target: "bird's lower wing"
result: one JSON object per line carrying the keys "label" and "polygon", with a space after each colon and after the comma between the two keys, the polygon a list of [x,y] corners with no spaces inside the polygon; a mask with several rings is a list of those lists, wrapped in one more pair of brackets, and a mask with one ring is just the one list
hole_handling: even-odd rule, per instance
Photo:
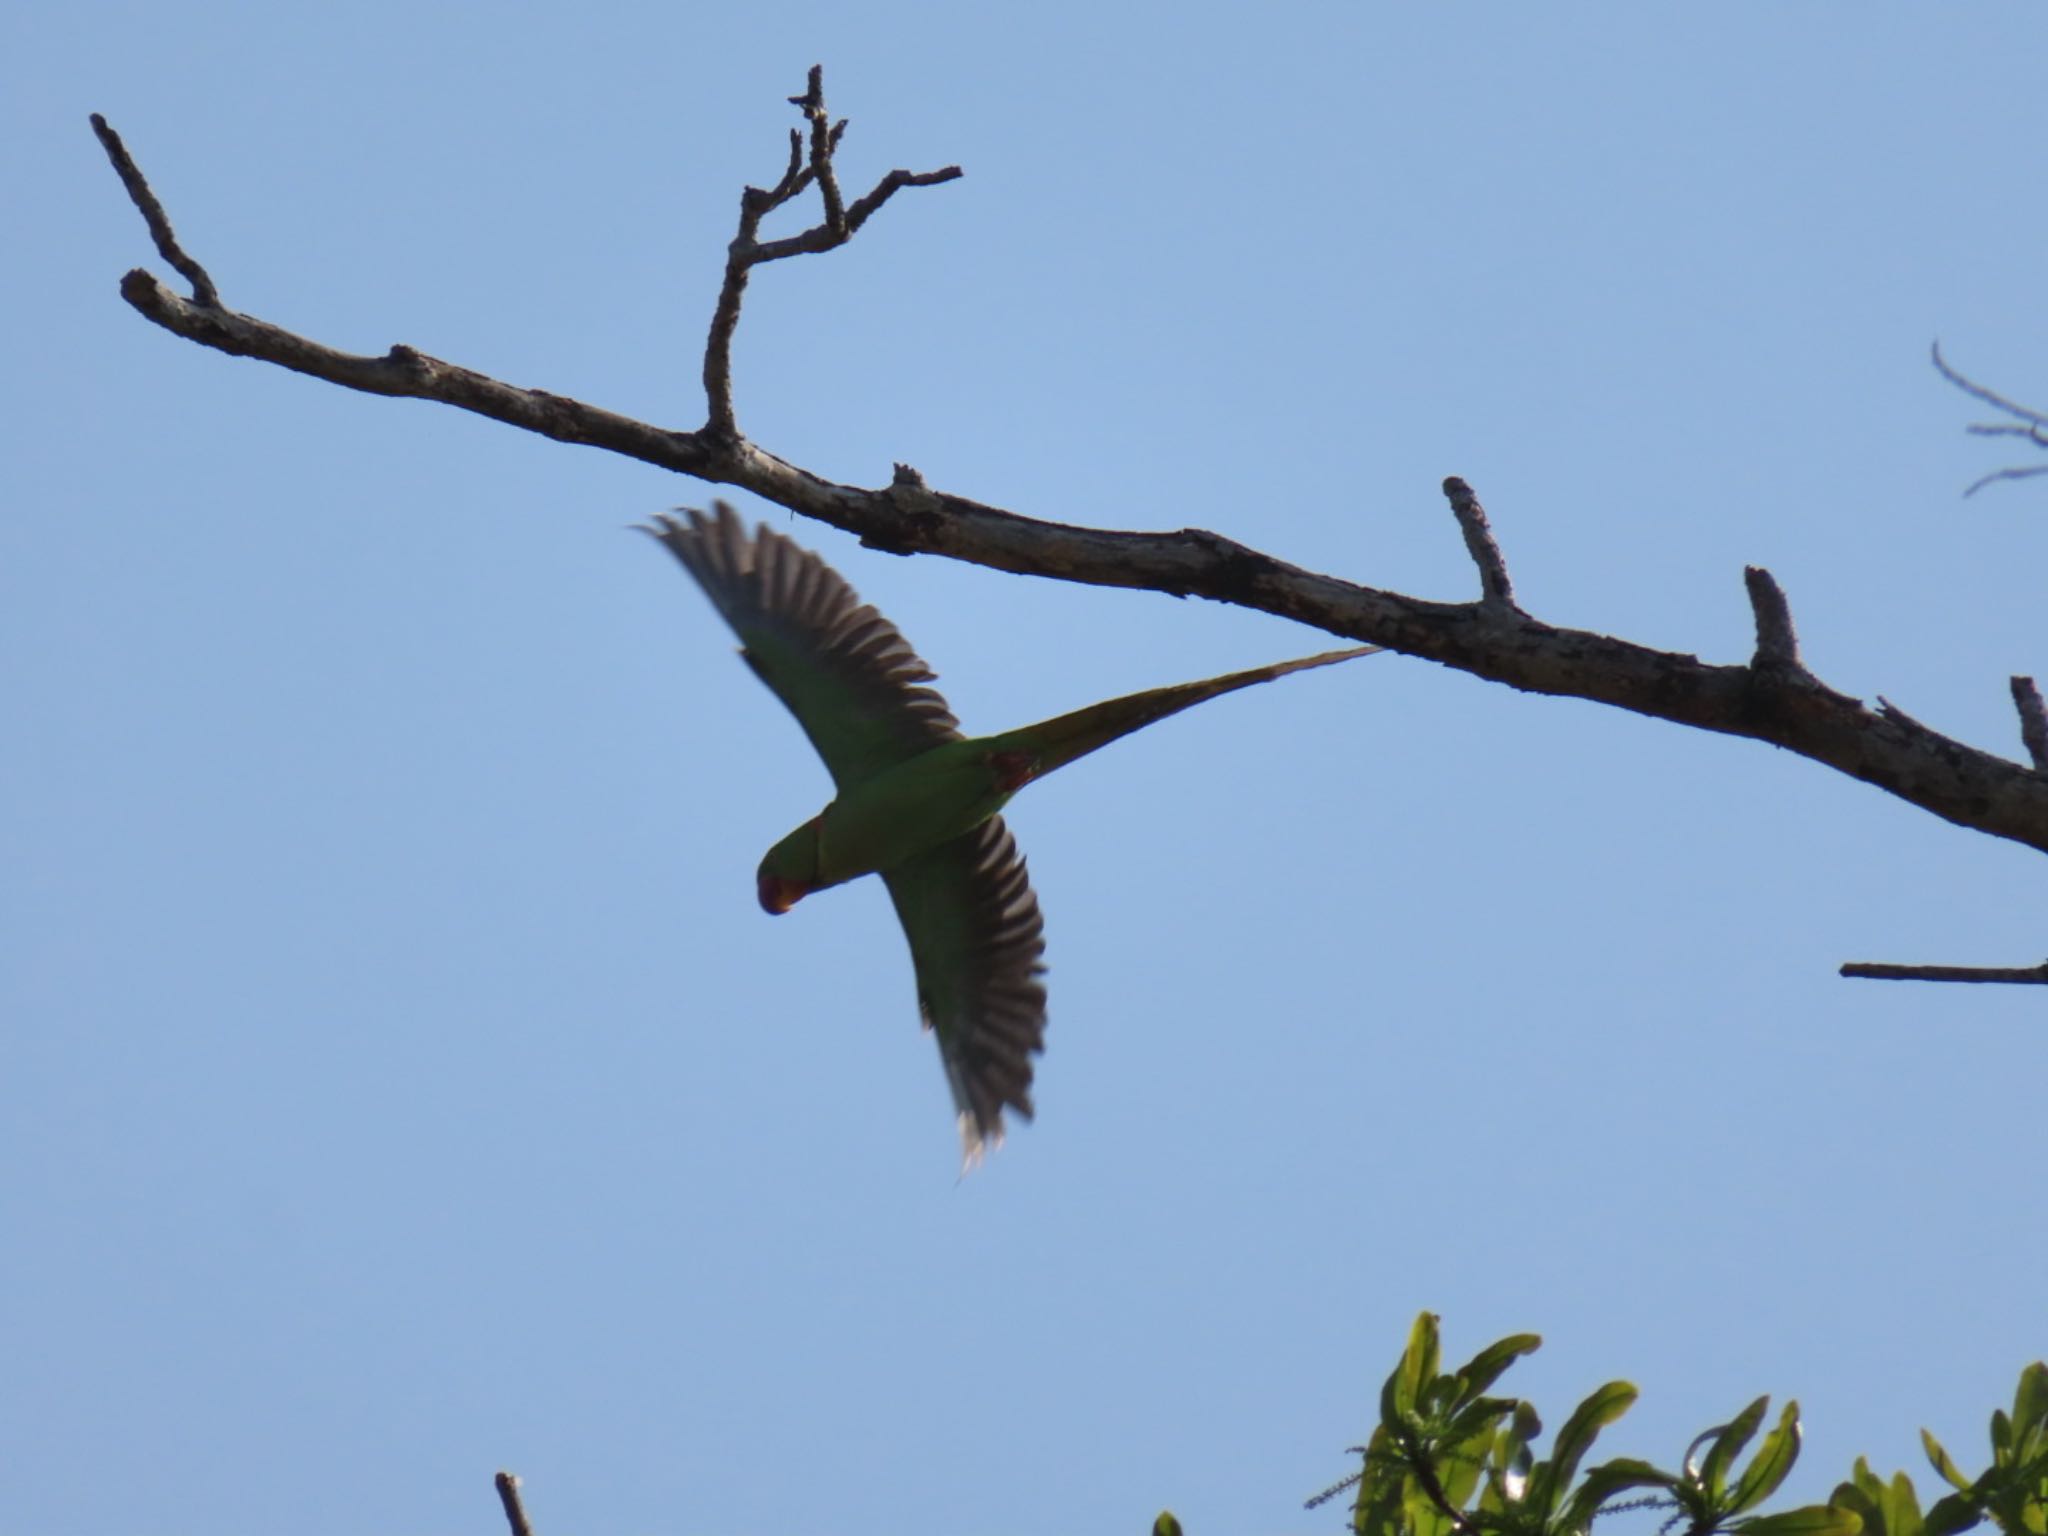
{"label": "bird's lower wing", "polygon": [[923,1019],[936,1037],[959,1116],[966,1164],[977,1162],[986,1143],[1001,1144],[1004,1108],[1031,1118],[1032,1057],[1044,1050],[1043,924],[1023,859],[1000,816],[882,873],[911,947]]}

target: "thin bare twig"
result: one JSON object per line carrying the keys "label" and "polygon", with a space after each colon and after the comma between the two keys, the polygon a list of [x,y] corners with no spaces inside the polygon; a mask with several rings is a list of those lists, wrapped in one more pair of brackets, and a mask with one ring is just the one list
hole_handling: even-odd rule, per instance
{"label": "thin bare twig", "polygon": [[501,1471],[495,1475],[495,1486],[511,1531],[511,1536],[533,1536],[533,1529],[524,1508],[520,1492],[520,1479],[512,1473]]}
{"label": "thin bare twig", "polygon": [[2013,676],[2010,681],[2011,692],[2021,721],[2021,736],[2037,772],[2048,773],[2048,706],[2044,706],[2043,697],[2031,676]]}
{"label": "thin bare twig", "polygon": [[[2011,466],[1986,474],[1965,489],[1965,496],[1973,495],[1979,490],[1991,484],[2003,481],[2015,481],[2048,475],[2048,464],[2034,466]],[[2048,447],[2048,440],[2036,439],[2042,442],[2044,447]]]}
{"label": "thin bare twig", "polygon": [[1462,533],[1468,552],[1478,569],[1481,581],[1481,605],[1487,608],[1516,609],[1510,576],[1484,510],[1470,486],[1463,479],[1453,476],[1443,481],[1443,489]]}
{"label": "thin bare twig", "polygon": [[1838,972],[1844,978],[1969,983],[2048,984],[2048,963],[2039,966],[2014,968],[1870,963],[1844,963]]}
{"label": "thin bare twig", "polygon": [[[746,275],[753,264],[843,243],[896,188],[953,179],[958,167],[920,175],[896,171],[844,211],[844,235],[823,224],[782,242],[758,242],[758,220],[818,177],[798,140],[788,169],[772,190],[749,188],[705,355],[709,421],[696,432],[662,428],[545,391],[520,388],[398,345],[381,357],[351,355],[214,303],[183,299],[141,268],[123,278],[121,293],[144,317],[178,335],[226,353],[259,358],[348,388],[435,400],[563,441],[599,447],[715,484],[738,486],[790,510],[853,533],[868,546],[901,554],[930,553],[1019,574],[1210,599],[1280,616],[1350,639],[1389,647],[1528,692],[1583,698],[1701,729],[1763,740],[1823,763],[1957,824],[2048,852],[2048,775],[1953,740],[1897,711],[1876,712],[1801,672],[1798,687],[1759,687],[1756,666],[1707,664],[1690,654],[1655,650],[1617,637],[1544,624],[1514,606],[1506,571],[1468,486],[1446,484],[1483,577],[1481,602],[1436,602],[1301,569],[1206,529],[1142,532],[1084,528],[1035,519],[926,486],[911,471],[879,489],[834,482],[758,448],[739,433],[731,406],[730,349]],[[136,199],[154,233],[162,217]],[[824,135],[827,155],[836,147],[837,128]]]}
{"label": "thin bare twig", "polygon": [[205,269],[185,252],[176,237],[166,213],[120,137],[101,114],[92,113],[89,121],[135,206],[142,215],[161,256],[192,284],[194,302],[205,308],[218,308],[220,301],[216,287]]}
{"label": "thin bare twig", "polygon": [[[1938,341],[1932,345],[1932,363],[1944,378],[1963,392],[2015,418],[2017,423],[1977,423],[1966,428],[1970,434],[1983,436],[2019,436],[2044,449],[2048,449],[2048,414],[2020,404],[1978,384],[1952,367],[1945,359]],[[2003,468],[1981,477],[1964,491],[1966,497],[1995,482],[2030,478],[2048,473],[2048,464],[2035,466]]]}

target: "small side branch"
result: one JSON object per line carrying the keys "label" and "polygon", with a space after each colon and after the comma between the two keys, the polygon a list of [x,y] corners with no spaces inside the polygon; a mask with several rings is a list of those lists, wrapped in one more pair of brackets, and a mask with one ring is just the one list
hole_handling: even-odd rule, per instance
{"label": "small side branch", "polygon": [[1844,963],[1838,972],[1842,977],[1857,979],[1900,980],[1957,983],[2048,984],[2048,963],[2039,966],[2010,968],[1870,963]]}
{"label": "small side branch", "polygon": [[1454,476],[1446,479],[1442,487],[1457,521],[1468,551],[1481,575],[1481,607],[1516,610],[1511,578],[1485,512],[1468,483]]}
{"label": "small side branch", "polygon": [[131,200],[144,219],[157,248],[165,260],[191,283],[194,303],[206,308],[219,308],[219,294],[207,271],[184,251],[169,222],[168,216],[118,134],[101,114],[90,114],[91,124]]}
{"label": "small side branch", "polygon": [[[830,122],[822,88],[822,66],[811,67],[805,94],[788,100],[802,112],[809,126],[807,160],[804,136],[794,129],[790,134],[790,158],[782,178],[771,188],[744,188],[738,230],[729,247],[727,265],[708,335],[702,373],[707,403],[707,431],[722,441],[735,441],[739,435],[732,390],[731,349],[748,280],[753,267],[792,256],[824,252],[846,243],[889,198],[904,187],[933,185],[959,178],[964,173],[957,165],[930,172],[890,171],[868,194],[845,206],[836,176],[835,156],[848,121]],[[763,243],[759,238],[760,223],[769,214],[802,193],[814,183],[820,188],[824,220],[797,235]]]}
{"label": "small side branch", "polygon": [[2011,692],[2021,721],[2021,737],[2037,772],[2048,774],[2048,707],[2044,707],[2043,697],[2031,676],[2013,676],[2010,681]]}
{"label": "small side branch", "polygon": [[[2048,414],[2020,404],[1974,382],[1947,363],[1937,342],[1932,345],[1932,362],[1943,378],[1968,395],[2014,418],[2010,423],[1972,423],[1966,430],[1973,435],[2018,437],[2048,451]],[[1965,496],[1973,495],[1988,484],[2003,480],[2017,480],[2048,474],[2048,463],[2033,466],[2004,468],[1981,477],[1966,489]]]}
{"label": "small side branch", "polygon": [[1753,665],[1760,668],[1771,667],[1804,673],[1788,599],[1768,569],[1758,566],[1745,567],[1744,580],[1755,618],[1756,646]]}
{"label": "small side branch", "polygon": [[512,1536],[533,1536],[533,1528],[523,1507],[520,1491],[520,1478],[508,1472],[500,1471],[495,1476],[495,1484]]}

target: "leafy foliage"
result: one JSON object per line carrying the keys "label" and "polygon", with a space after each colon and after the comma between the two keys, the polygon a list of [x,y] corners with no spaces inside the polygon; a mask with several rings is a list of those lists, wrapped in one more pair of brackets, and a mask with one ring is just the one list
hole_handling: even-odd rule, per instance
{"label": "leafy foliage", "polygon": [[[1861,1458],[1825,1504],[1757,1514],[1790,1474],[1801,1448],[1798,1403],[1788,1402],[1767,1431],[1770,1398],[1757,1397],[1732,1419],[1695,1437],[1675,1472],[1632,1457],[1584,1465],[1599,1435],[1633,1406],[1638,1390],[1625,1380],[1601,1385],[1573,1409],[1542,1460],[1532,1450],[1543,1426],[1531,1404],[1489,1391],[1516,1359],[1540,1347],[1540,1337],[1522,1333],[1497,1341],[1455,1371],[1442,1371],[1438,1317],[1422,1313],[1380,1395],[1379,1422],[1367,1444],[1351,1451],[1362,1458],[1361,1469],[1308,1502],[1312,1508],[1354,1488],[1350,1526],[1354,1536],[1589,1536],[1597,1517],[1624,1509],[1669,1510],[1662,1532],[1694,1536],[1955,1536],[1989,1519],[2003,1536],[2048,1536],[2048,1365],[2037,1361],[2022,1372],[2011,1412],[1996,1411],[1991,1420],[1992,1465],[1974,1480],[1965,1477],[1939,1442],[1923,1430],[1922,1443],[1936,1472],[1953,1489],[1923,1514],[1913,1484],[1903,1471],[1884,1483]],[[1154,1536],[1182,1536],[1179,1521],[1162,1512]]]}
{"label": "leafy foliage", "polygon": [[1940,1442],[1923,1428],[1921,1441],[1932,1467],[1954,1489],[1921,1515],[1911,1482],[1900,1472],[1889,1485],[1881,1483],[1860,1458],[1849,1481],[1836,1488],[1831,1503],[1858,1511],[1870,1536],[1953,1536],[1988,1519],[2007,1536],[2041,1536],[2048,1531],[2048,1364],[2036,1361],[2021,1372],[2011,1412],[1994,1411],[1990,1425],[1992,1465],[1974,1480],[1965,1478]]}

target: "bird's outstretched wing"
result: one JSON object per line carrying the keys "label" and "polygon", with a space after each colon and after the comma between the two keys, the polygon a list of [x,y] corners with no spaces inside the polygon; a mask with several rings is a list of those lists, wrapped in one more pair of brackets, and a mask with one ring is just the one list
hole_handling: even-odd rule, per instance
{"label": "bird's outstretched wing", "polygon": [[750,535],[731,506],[716,501],[713,514],[684,508],[687,520],[662,515],[648,532],[667,547],[690,572],[743,643],[743,658],[797,719],[842,791],[939,744],[960,739],[958,723],[940,694],[926,685],[935,676],[900,633],[819,557],[763,525]]}
{"label": "bird's outstretched wing", "polygon": [[1043,924],[1024,862],[1000,816],[882,873],[911,947],[923,1020],[936,1036],[956,1106],[967,1166],[979,1160],[985,1143],[1001,1144],[1005,1107],[1031,1118],[1032,1057],[1043,1050],[1045,1011]]}

